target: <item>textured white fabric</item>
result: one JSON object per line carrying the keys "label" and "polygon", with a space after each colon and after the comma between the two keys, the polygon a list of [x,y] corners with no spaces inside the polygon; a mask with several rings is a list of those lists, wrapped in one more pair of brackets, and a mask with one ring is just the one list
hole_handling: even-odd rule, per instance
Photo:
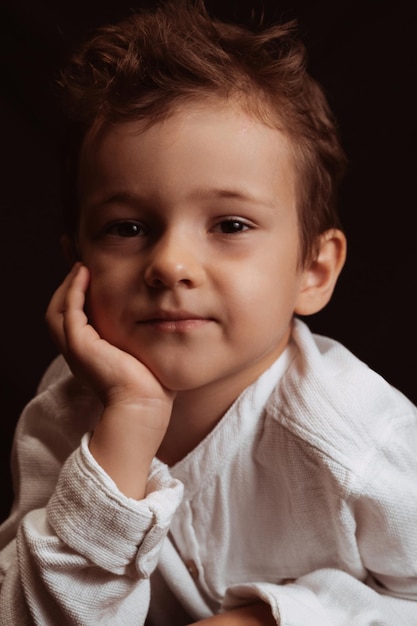
{"label": "textured white fabric", "polygon": [[335,341],[312,335],[303,322],[295,321],[292,344],[279,360],[240,396],[210,435],[183,460],[170,469],[155,459],[150,472],[146,499],[139,502],[124,497],[89,453],[87,442],[101,409],[96,400],[71,377],[61,358],[54,362],[44,380],[39,394],[24,411],[16,432],[13,461],[17,492],[13,512],[1,528],[0,573],[1,577],[0,624],[53,626],[118,624],[130,626],[148,623],[154,626],[181,626],[259,597],[270,604],[280,626],[417,626],[417,410],[407,399]]}

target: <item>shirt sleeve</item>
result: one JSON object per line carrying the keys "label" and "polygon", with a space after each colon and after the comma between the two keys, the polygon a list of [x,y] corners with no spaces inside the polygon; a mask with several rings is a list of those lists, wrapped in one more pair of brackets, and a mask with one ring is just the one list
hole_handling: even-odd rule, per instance
{"label": "shirt sleeve", "polygon": [[59,441],[65,428],[49,423],[49,427],[39,428],[39,424],[45,418],[35,400],[19,425],[16,448],[26,452],[25,461],[15,463],[19,484],[29,483],[36,491],[31,498],[27,489],[17,502],[10,517],[0,529],[0,540],[4,547],[0,554],[0,626],[37,624],[42,626],[108,624],[141,625],[145,622],[150,600],[150,576],[157,564],[160,552],[172,518],[182,498],[183,484],[171,477],[167,466],[155,460],[151,467],[145,499],[138,501],[125,497],[91,455],[88,446],[89,434],[83,435],[81,443],[61,465],[58,460],[61,454]]}
{"label": "shirt sleeve", "polygon": [[323,569],[304,576],[297,580],[284,585],[277,585],[261,583],[251,583],[235,586],[230,588],[225,599],[224,609],[228,610],[245,602],[259,599],[270,605],[277,625],[283,626],[343,626],[411,626],[417,623],[417,602],[382,594],[363,582],[338,569]]}

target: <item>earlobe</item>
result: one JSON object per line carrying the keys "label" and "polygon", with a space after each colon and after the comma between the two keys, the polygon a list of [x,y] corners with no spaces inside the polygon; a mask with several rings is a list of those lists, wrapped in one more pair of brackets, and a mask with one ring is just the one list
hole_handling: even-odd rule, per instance
{"label": "earlobe", "polygon": [[296,302],[295,313],[301,315],[310,315],[316,313],[326,306],[332,295],[340,273],[343,267],[346,256],[346,238],[342,231],[338,229],[329,229],[320,236],[318,253],[314,260],[304,269],[303,276],[298,297]]}

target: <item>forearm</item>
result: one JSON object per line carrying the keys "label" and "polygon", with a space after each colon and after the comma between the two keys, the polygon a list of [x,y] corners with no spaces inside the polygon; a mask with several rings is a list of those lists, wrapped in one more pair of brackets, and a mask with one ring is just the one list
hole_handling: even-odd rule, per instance
{"label": "forearm", "polygon": [[[38,624],[42,626],[69,625],[75,623],[101,623],[101,615],[106,616],[106,608],[111,601],[115,621],[121,620],[126,625],[144,623],[149,605],[149,578],[158,562],[159,551],[170,525],[170,521],[181,499],[182,485],[172,479],[166,467],[157,462],[153,463],[147,486],[147,496],[142,502],[135,502],[121,494],[89,452],[86,436],[82,445],[68,460],[61,473],[58,484],[46,508],[36,510],[25,516],[21,525],[17,542],[19,547],[0,554],[0,565],[4,573],[0,605],[0,625],[11,626],[15,624]],[[29,613],[29,605],[32,618],[19,620],[21,615]]]}
{"label": "forearm", "polygon": [[159,401],[148,400],[134,404],[123,405],[114,405],[105,409],[96,427],[89,444],[90,451],[99,464],[115,483],[120,491],[128,497],[138,500],[144,498],[150,466],[164,434],[170,413],[170,406]]}

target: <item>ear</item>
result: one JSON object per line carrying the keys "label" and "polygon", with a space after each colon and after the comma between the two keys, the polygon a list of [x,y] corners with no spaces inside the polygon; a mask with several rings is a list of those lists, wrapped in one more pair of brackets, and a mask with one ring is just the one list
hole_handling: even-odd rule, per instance
{"label": "ear", "polygon": [[311,261],[303,271],[300,289],[297,299],[295,309],[295,313],[302,315],[310,315],[316,313],[326,306],[332,296],[337,280],[345,262],[346,254],[346,238],[342,231],[338,229],[329,229],[319,236],[319,246],[318,253],[315,258]]}
{"label": "ear", "polygon": [[69,235],[65,234],[61,236],[60,243],[62,252],[64,257],[70,268],[74,265],[74,263],[80,260],[80,256],[78,252],[77,244],[73,237]]}

